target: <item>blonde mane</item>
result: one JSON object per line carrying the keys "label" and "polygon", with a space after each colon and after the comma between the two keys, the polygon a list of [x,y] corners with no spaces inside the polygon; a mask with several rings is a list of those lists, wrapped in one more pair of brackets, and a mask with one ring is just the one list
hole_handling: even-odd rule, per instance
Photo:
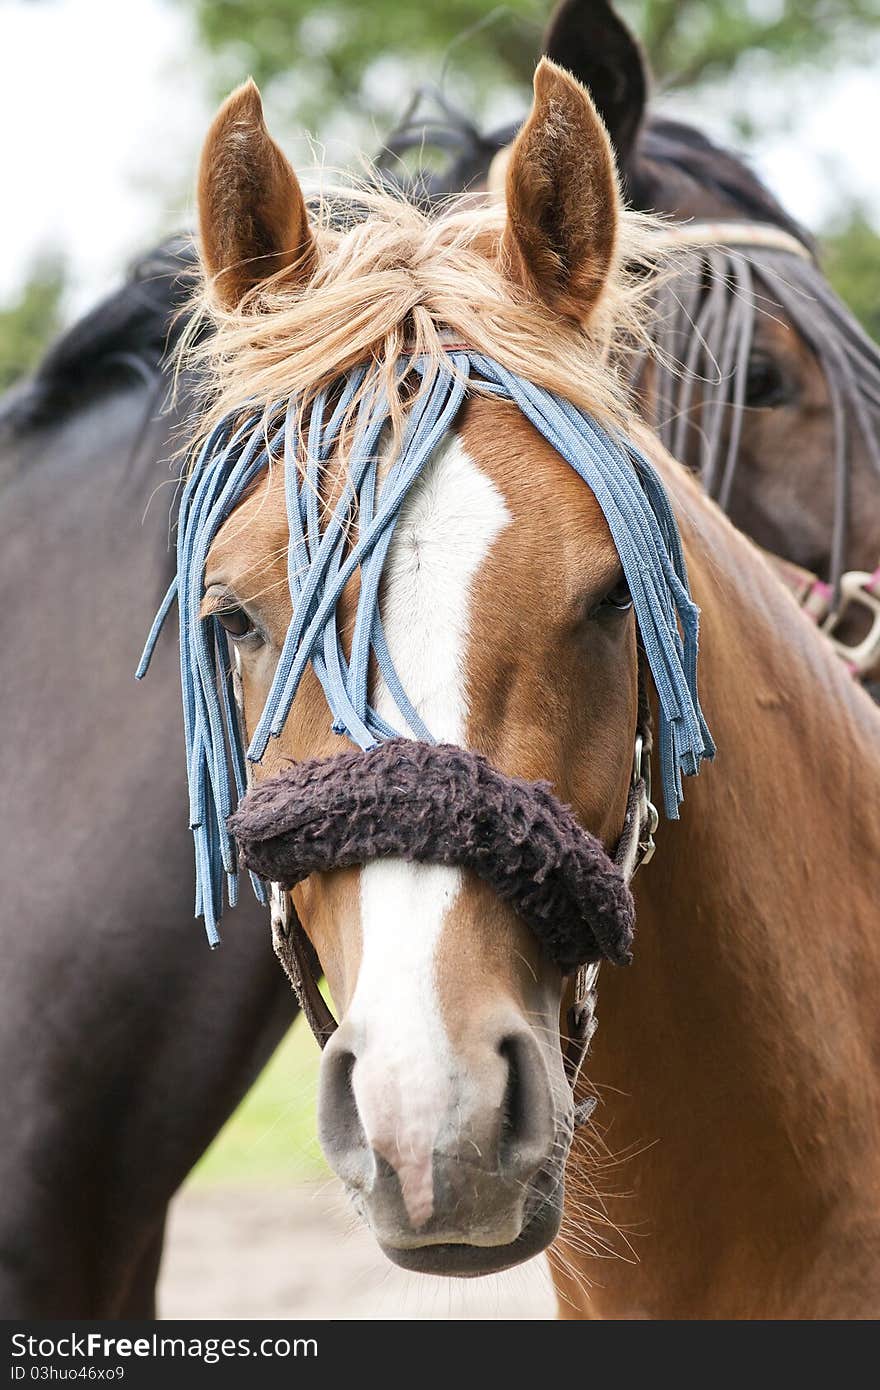
{"label": "blonde mane", "polygon": [[[309,204],[318,251],[314,273],[297,280],[296,265],[264,280],[233,311],[223,307],[204,276],[196,296],[196,312],[181,349],[180,364],[196,368],[204,393],[199,429],[201,438],[225,415],[299,397],[305,409],[316,394],[358,364],[375,363],[369,381],[387,388],[393,424],[398,427],[403,409],[396,386],[402,357],[417,353],[438,364],[451,338],[493,358],[509,370],[572,401],[610,427],[625,427],[630,419],[627,383],[620,365],[630,348],[647,345],[647,302],[659,256],[654,219],[628,210],[621,213],[615,264],[587,326],[564,319],[516,285],[506,272],[502,242],[506,213],[503,205],[475,195],[458,195],[429,215],[373,179],[351,186],[329,186]],[[206,320],[214,331],[199,336]]]}

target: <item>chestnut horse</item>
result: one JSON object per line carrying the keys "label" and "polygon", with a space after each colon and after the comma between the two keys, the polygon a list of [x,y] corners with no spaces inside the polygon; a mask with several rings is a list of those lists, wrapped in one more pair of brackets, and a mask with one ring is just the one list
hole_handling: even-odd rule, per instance
{"label": "chestnut horse", "polygon": [[[598,1129],[574,1141],[560,1025],[572,989],[519,918],[470,872],[392,859],[310,876],[292,899],[327,976],[341,1023],[322,1055],[318,1124],[325,1150],[391,1259],[422,1271],[484,1273],[532,1255],[556,1237],[560,1187],[547,1180],[565,1169],[565,1221],[549,1253],[564,1317],[865,1317],[880,1300],[878,998],[880,958],[874,895],[880,824],[875,813],[880,717],[751,546],[621,405],[608,345],[628,303],[618,261],[633,220],[621,211],[610,144],[585,90],[545,59],[536,73],[534,109],[510,156],[504,209],[453,209],[442,224],[374,196],[365,219],[343,231],[313,225],[296,177],[266,130],[254,85],[239,90],[219,112],[203,150],[199,195],[206,297],[217,330],[205,350],[216,411],[284,398],[368,360],[394,360],[412,337],[441,351],[444,333],[504,359],[511,323],[532,325],[531,378],[632,435],[660,472],[673,503],[702,620],[701,691],[719,753],[717,765],[688,786],[680,820],[661,827],[657,855],[636,882],[639,927],[634,967],[603,976],[602,1023],[588,1068],[620,1167],[608,1193],[609,1156],[597,1159]],[[386,561],[381,603],[391,657],[416,713],[438,738],[480,751],[506,775],[548,779],[584,827],[612,848],[622,832],[637,719],[637,631],[617,552],[596,498],[513,405],[473,393],[404,508]],[[205,562],[203,618],[221,622],[233,644],[246,735],[257,728],[291,618],[284,466],[279,459],[220,528]],[[341,751],[319,682],[308,668],[286,721],[251,774],[258,783],[294,762]],[[639,1261],[595,1260],[596,1221],[602,1246],[624,1229]],[[350,640],[355,593],[340,601],[340,635]],[[373,701],[386,717],[393,708],[373,671]]]}
{"label": "chestnut horse", "polygon": [[[259,925],[263,914],[246,892],[226,930],[224,948],[206,964],[200,934],[192,925],[190,852],[183,817],[181,768],[152,754],[180,718],[175,660],[169,647],[158,653],[149,688],[132,701],[127,692],[143,628],[167,575],[166,461],[179,445],[179,419],[161,413],[163,352],[178,327],[191,250],[187,243],[143,258],[126,282],[64,336],[28,381],[0,403],[4,683],[11,741],[28,755],[4,762],[3,800],[16,808],[0,840],[5,892],[1,931],[5,968],[0,1047],[6,1126],[0,1159],[0,1306],[8,1316],[150,1316],[167,1203],[282,1035],[294,1006]],[[645,71],[637,46],[608,6],[593,0],[558,11],[547,49],[588,85],[615,145],[628,199],[682,217],[747,219],[798,231],[742,162],[692,129],[645,112]],[[784,504],[784,521],[763,542],[830,573],[831,502],[828,466],[834,434],[829,392],[817,356],[774,316],[761,317],[749,364],[740,456],[758,500],[752,514],[744,488],[737,517],[746,530]],[[871,566],[880,544],[876,505],[854,507],[846,563]],[[858,489],[870,482],[869,461],[858,429],[844,430]],[[823,318],[822,333],[845,348],[842,305]],[[34,1035],[31,1021],[51,993],[54,1025]],[[189,381],[179,393],[182,416],[193,407]],[[64,680],[46,681],[47,650]],[[497,144],[477,150],[483,172]],[[95,621],[101,624],[101,660],[95,659]],[[55,772],[62,758],[68,774],[60,785]],[[149,940],[149,970],[140,955]],[[83,854],[85,840],[101,853]]]}

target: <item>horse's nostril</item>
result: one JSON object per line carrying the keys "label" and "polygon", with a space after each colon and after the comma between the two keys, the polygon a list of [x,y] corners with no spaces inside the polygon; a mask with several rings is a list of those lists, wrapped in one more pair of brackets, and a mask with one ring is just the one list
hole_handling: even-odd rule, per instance
{"label": "horse's nostril", "polygon": [[505,1038],[499,1046],[499,1052],[507,1064],[507,1083],[502,1108],[502,1118],[500,1138],[499,1142],[502,1156],[505,1148],[518,1133],[523,1109],[523,1099],[519,1065],[517,1054],[519,1050],[516,1039]]}
{"label": "horse's nostril", "polygon": [[354,1053],[332,1042],[326,1047],[322,1063],[318,1099],[318,1133],[323,1149],[338,1175],[356,1187],[362,1188],[371,1182],[373,1166],[372,1153],[361,1123],[353,1087],[353,1075],[356,1059]]}
{"label": "horse's nostril", "polygon": [[546,1068],[535,1040],[528,1031],[507,1035],[499,1045],[498,1051],[507,1064],[508,1072],[499,1140],[499,1169],[506,1176],[527,1177],[546,1160],[553,1133],[552,1105]]}

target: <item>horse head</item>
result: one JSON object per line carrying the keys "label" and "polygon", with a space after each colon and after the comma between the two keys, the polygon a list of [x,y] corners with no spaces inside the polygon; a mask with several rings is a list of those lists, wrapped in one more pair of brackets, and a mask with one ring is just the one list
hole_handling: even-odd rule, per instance
{"label": "horse head", "polygon": [[[299,400],[296,437],[307,442],[350,402],[349,420],[310,468],[291,451],[256,475],[215,534],[206,556],[199,618],[216,620],[231,646],[245,738],[251,740],[253,792],[283,789],[286,770],[340,753],[339,730],[360,726],[328,710],[329,689],[375,728],[401,729],[484,755],[500,778],[549,782],[600,853],[618,847],[631,798],[639,683],[633,606],[619,551],[598,498],[510,397],[491,389],[491,368],[456,397],[457,345],[504,355],[507,365],[619,428],[627,416],[609,344],[637,293],[623,265],[644,231],[621,210],[610,144],[588,96],[571,78],[545,61],[536,74],[534,110],[512,151],[505,208],[464,206],[435,221],[386,194],[354,194],[355,214],[314,221],[296,176],[265,129],[258,92],[251,84],[232,96],[215,119],[203,152],[199,193],[205,287],[218,331],[209,339],[217,392],[213,416],[282,398]],[[390,1257],[415,1269],[474,1274],[503,1267],[544,1249],[560,1223],[564,1164],[572,1136],[572,1093],[564,1068],[561,1029],[573,984],[507,900],[468,866],[396,857],[316,871],[292,888],[296,912],[326,974],[341,1021],[322,1055],[318,1122],[325,1151]],[[379,579],[362,564],[339,589],[330,646],[303,672],[288,712],[261,738],[265,712],[276,698],[293,616],[291,516],[303,518],[303,546],[327,536],[347,488],[370,460],[348,448],[355,433],[359,363],[381,361],[390,397],[404,378],[403,405],[415,410],[427,387],[393,373],[417,358],[427,381],[447,381],[449,419],[399,511],[382,568],[372,660],[361,668],[371,699],[354,691],[362,594]],[[394,485],[393,465],[408,427],[392,408],[375,446],[377,501],[359,484],[360,523]],[[352,535],[338,534],[337,568],[357,550],[357,517],[351,512]],[[411,771],[411,801],[430,792]],[[452,835],[457,816],[439,808]],[[346,688],[332,686],[334,662]]]}

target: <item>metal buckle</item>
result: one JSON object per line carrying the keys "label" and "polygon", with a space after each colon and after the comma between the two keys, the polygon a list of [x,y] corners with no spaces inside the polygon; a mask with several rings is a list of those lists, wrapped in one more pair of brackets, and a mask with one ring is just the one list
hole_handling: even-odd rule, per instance
{"label": "metal buckle", "polygon": [[577,973],[576,988],[577,1001],[581,1002],[594,992],[598,978],[600,967],[600,962],[594,962],[580,966]]}
{"label": "metal buckle", "polygon": [[271,925],[273,933],[280,935],[284,940],[289,937],[291,919],[290,902],[288,893],[282,889],[279,883],[272,881],[269,886],[269,904]]}
{"label": "metal buckle", "polygon": [[645,747],[643,736],[638,733],[635,740],[632,782],[635,787],[640,781],[644,783],[645,795],[645,821],[646,839],[639,839],[639,853],[636,867],[640,867],[650,861],[654,854],[656,845],[653,837],[659,825],[659,814],[652,800],[652,784],[650,751]]}
{"label": "metal buckle", "polygon": [[[595,1014],[597,998],[596,989],[600,965],[599,961],[578,967],[575,979],[574,1001],[567,1015],[568,1038],[564,1052],[564,1063],[567,1077],[573,1092],[597,1025]],[[575,1126],[585,1121],[593,1107],[586,1106],[581,1120],[575,1119]]]}
{"label": "metal buckle", "polygon": [[[872,573],[865,571],[847,571],[840,578],[840,601],[834,612],[822,623],[821,629],[828,637],[840,657],[846,661],[853,673],[863,676],[880,663],[880,567]],[[847,610],[854,605],[866,609],[871,616],[871,625],[865,637],[857,643],[850,645],[835,637],[834,633]]]}

